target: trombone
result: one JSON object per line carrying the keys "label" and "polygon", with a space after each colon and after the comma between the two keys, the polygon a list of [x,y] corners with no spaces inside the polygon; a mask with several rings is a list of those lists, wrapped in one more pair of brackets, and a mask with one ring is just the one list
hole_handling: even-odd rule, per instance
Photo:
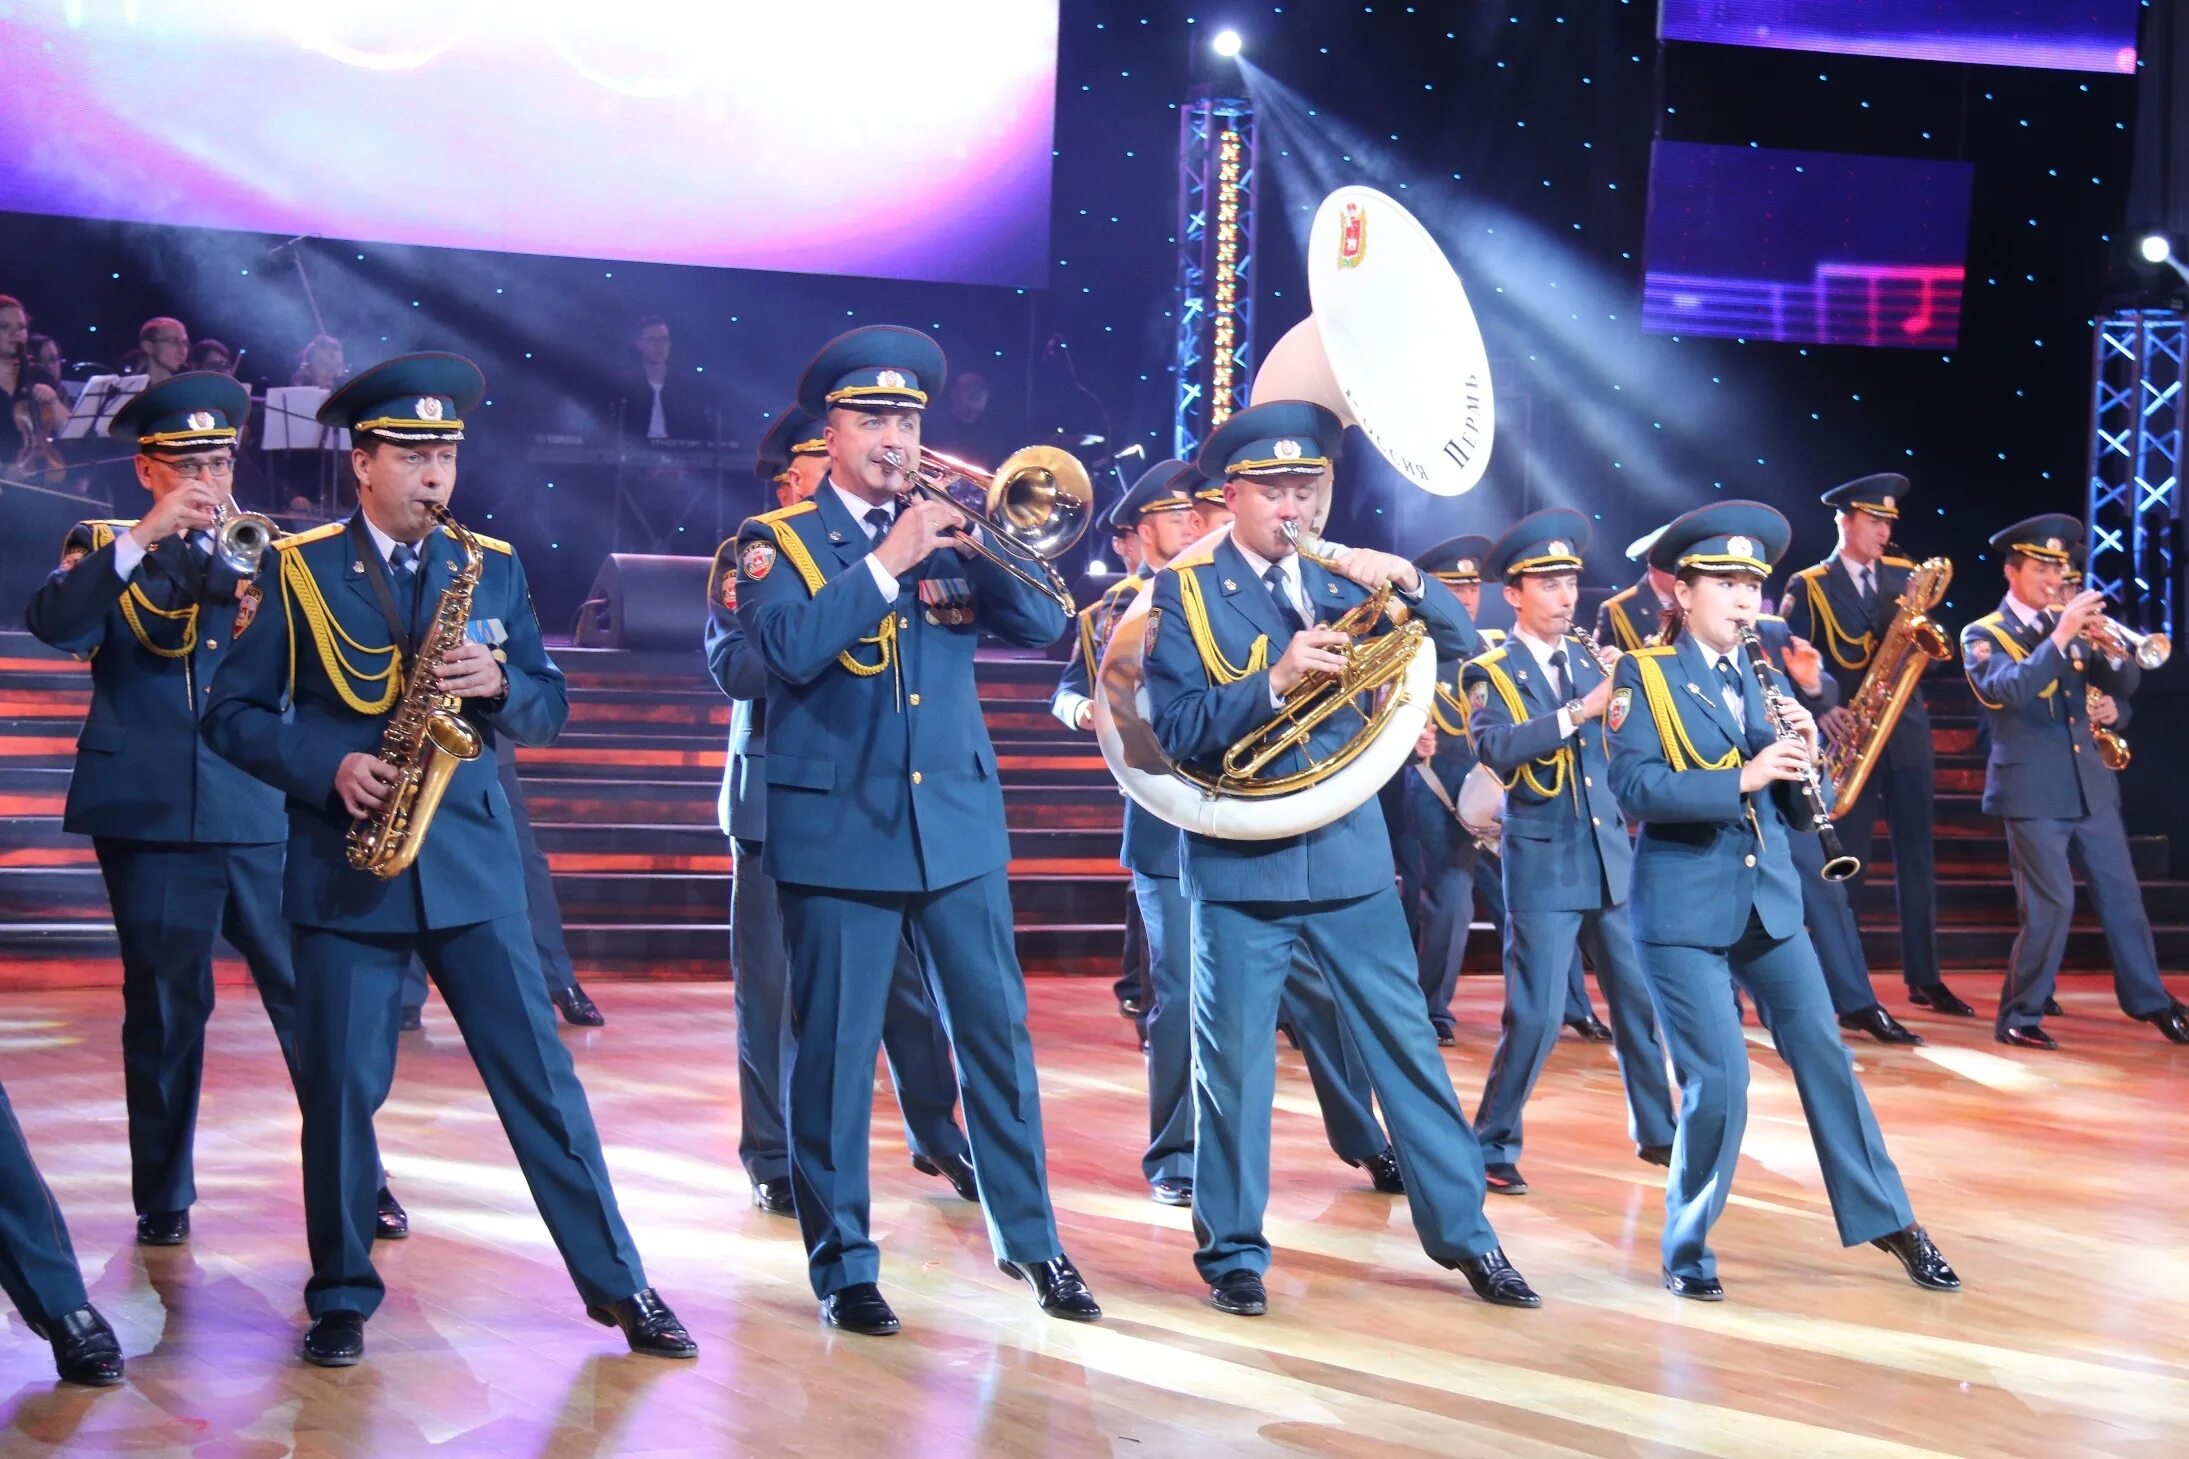
{"label": "trombone", "polygon": [[[958,533],[959,541],[1060,605],[1068,619],[1077,611],[1073,596],[1051,561],[1075,544],[1088,528],[1092,486],[1085,466],[1060,448],[1036,445],[1015,452],[991,471],[922,446],[917,462],[908,464],[901,448],[886,448],[883,459],[905,479],[904,493],[917,492],[954,508],[988,531],[1001,552],[967,531]],[[962,481],[973,490],[964,497],[952,491],[951,484]],[[1019,563],[1037,566],[1043,576],[1037,577]]]}

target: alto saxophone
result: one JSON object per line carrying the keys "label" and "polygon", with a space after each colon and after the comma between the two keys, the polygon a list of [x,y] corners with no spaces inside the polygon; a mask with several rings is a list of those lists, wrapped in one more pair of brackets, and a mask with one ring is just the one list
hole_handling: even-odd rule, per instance
{"label": "alto saxophone", "polygon": [[459,764],[478,758],[482,737],[462,716],[460,699],[437,688],[436,671],[465,639],[474,593],[484,567],[481,544],[439,504],[428,504],[429,514],[460,544],[466,559],[438,600],[431,626],[410,667],[400,699],[384,729],[379,758],[397,771],[398,779],[374,814],[354,821],[347,838],[348,865],[385,880],[398,876],[414,864],[448,784]]}

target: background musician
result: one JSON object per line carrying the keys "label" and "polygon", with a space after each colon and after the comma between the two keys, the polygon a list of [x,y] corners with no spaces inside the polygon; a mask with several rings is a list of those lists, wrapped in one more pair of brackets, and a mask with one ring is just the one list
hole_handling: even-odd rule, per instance
{"label": "background musician", "polygon": [[1608,597],[1599,605],[1595,626],[1595,638],[1602,646],[1628,653],[1647,644],[1659,630],[1666,614],[1676,607],[1673,578],[1648,564],[1649,552],[1662,526],[1630,543],[1624,554],[1628,560],[1642,564],[1643,576],[1638,582]]}
{"label": "background musician", "polygon": [[1632,848],[1606,772],[1606,739],[1600,723],[1611,694],[1610,672],[1572,627],[1590,521],[1578,510],[1554,508],[1532,513],[1509,528],[1483,559],[1486,574],[1500,579],[1516,624],[1507,642],[1469,661],[1462,670],[1474,753],[1503,782],[1507,793],[1501,848],[1507,920],[1504,944],[1506,993],[1502,1032],[1474,1121],[1490,1191],[1520,1195],[1529,1189],[1519,1170],[1524,1106],[1557,1039],[1568,970],[1580,946],[1595,966],[1609,1006],[1628,1107],[1628,1132],[1642,1160],[1662,1166],[1670,1161],[1674,1122],[1663,1051],[1629,931],[1626,903]]}
{"label": "background musician", "polygon": [[2118,1003],[2128,1016],[2151,1024],[2173,1044],[2189,1043],[2189,1010],[2170,996],[2160,979],[2153,936],[2120,815],[2118,777],[2100,762],[2087,690],[2111,697],[2112,719],[2141,682],[2141,668],[2118,644],[2094,645],[2088,639],[2103,618],[2103,595],[2086,589],[2055,607],[2071,554],[2082,546],[2083,526],[2073,517],[2050,513],[2025,520],[1992,536],[2009,589],[1999,608],[1961,631],[1964,668],[1990,732],[1983,810],[2004,820],[2016,889],[2019,927],[1994,1024],[1998,1041],[2023,1048],[2054,1049],[2058,1042],[2041,1026],[2067,940],[2074,902],[2073,868],[2079,865],[2109,948]]}
{"label": "background musician", "polygon": [[[1892,531],[1911,489],[1907,477],[1889,473],[1862,477],[1824,492],[1819,500],[1834,509],[1839,544],[1832,556],[1793,575],[1779,610],[1793,633],[1822,649],[1825,669],[1839,685],[1839,704],[1819,721],[1827,737],[1839,741],[1855,729],[1846,706],[1854,700],[1877,647],[1891,625],[1915,563],[1888,550]],[[1913,1005],[1953,1016],[1973,1016],[1974,1009],[1942,983],[1937,942],[1934,848],[1936,783],[1934,746],[1928,711],[1919,685],[1911,694],[1850,814],[1838,823],[1848,850],[1868,865],[1876,820],[1882,815],[1891,839],[1904,980]],[[1859,873],[1848,889],[1851,904],[1859,914],[1867,875]]]}
{"label": "background musician", "polygon": [[1631,898],[1634,936],[1681,1086],[1679,1128],[1667,1184],[1662,1276],[1669,1291],[1694,1300],[1723,1300],[1708,1234],[1728,1199],[1746,1123],[1749,1055],[1735,1002],[1737,989],[1753,996],[1796,1086],[1843,1246],[1869,1242],[1897,1256],[1917,1285],[1952,1291],[1960,1282],[1918,1224],[1833,1018],[1821,970],[1805,930],[1790,841],[1815,829],[1808,801],[1793,792],[1818,757],[1814,718],[1780,688],[1781,735],[1740,637],[1761,610],[1763,581],[1791,535],[1783,515],[1759,502],[1725,501],[1688,513],[1667,526],[1651,550],[1651,564],[1673,575],[1684,626],[1671,644],[1637,650],[1620,661],[1605,715],[1611,741],[1610,779],[1619,804],[1639,820]]}
{"label": "background musician", "polygon": [[[1504,1256],[1484,1215],[1481,1165],[1425,1019],[1380,809],[1371,798],[1327,826],[1305,834],[1245,842],[1186,833],[1180,858],[1184,891],[1193,901],[1196,1265],[1218,1310],[1249,1317],[1266,1312],[1270,1246],[1264,1232],[1275,1055],[1269,1035],[1296,946],[1303,945],[1324,974],[1390,1123],[1416,1231],[1434,1261],[1462,1272],[1479,1297],[1501,1305],[1535,1307],[1540,1301]],[[1151,723],[1171,759],[1212,773],[1231,744],[1254,732],[1307,674],[1341,670],[1345,635],[1323,626],[1389,584],[1406,599],[1442,652],[1459,653],[1475,642],[1471,621],[1447,588],[1393,555],[1353,548],[1332,569],[1300,558],[1284,528],[1307,526],[1341,429],[1333,414],[1314,404],[1279,400],[1236,413],[1203,444],[1199,467],[1222,487],[1234,520],[1227,536],[1170,564],[1158,577],[1142,644]],[[1312,747],[1328,755],[1351,733],[1332,719],[1314,732]],[[1304,768],[1297,749],[1271,767],[1280,775]]]}
{"label": "background musician", "polygon": [[[665,1358],[695,1356],[696,1346],[649,1285],[617,1207],[590,1110],[541,984],[512,827],[491,742],[454,768],[413,865],[387,878],[351,866],[346,849],[353,823],[381,812],[401,772],[381,755],[391,714],[430,691],[451,698],[480,737],[543,745],[559,734],[569,709],[562,673],[546,655],[521,566],[507,543],[480,537],[469,605],[451,593],[472,551],[434,516],[453,495],[465,416],[485,395],[478,367],[452,354],[400,356],[356,375],[321,405],[321,424],[351,431],[360,509],[353,517],[282,540],[267,570],[273,602],[247,626],[215,687],[202,733],[223,756],[286,794],[289,836],[284,901],[301,978],[297,1016],[306,1224],[313,1273],[304,1293],[312,1322],[301,1355],[316,1366],[352,1366],[364,1356],[363,1325],[385,1294],[369,1250],[379,1161],[371,1120],[392,1084],[404,969],[415,953],[441,989],[590,1318],[622,1329],[631,1350]],[[454,642],[440,642],[441,613],[469,609]]]}
{"label": "background musician", "polygon": [[[732,701],[731,726],[717,817],[731,845],[733,876],[730,912],[739,1085],[740,1153],[756,1208],[779,1216],[795,1214],[783,1090],[792,1039],[787,953],[776,885],[764,866],[767,802],[766,665],[750,645],[736,616],[736,538],[731,538],[715,554],[704,646],[711,677]],[[915,1170],[947,1178],[961,1199],[979,1201],[967,1140],[956,1122],[957,1088],[949,1043],[909,941],[898,940],[881,1037]],[[771,482],[779,509],[809,500],[827,475],[828,459],[822,423],[794,403],[780,415],[761,441],[755,473]]]}

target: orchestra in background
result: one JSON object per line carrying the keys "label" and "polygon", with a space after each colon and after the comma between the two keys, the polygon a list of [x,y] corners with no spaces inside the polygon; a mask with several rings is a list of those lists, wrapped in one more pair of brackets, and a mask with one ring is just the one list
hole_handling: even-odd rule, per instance
{"label": "orchestra in background", "polygon": [[[1192,1211],[1192,1277],[1225,1315],[1268,1312],[1270,1128],[1280,1026],[1306,1054],[1335,1152],[1408,1209],[1425,1255],[1491,1305],[1542,1306],[1490,1221],[1500,1198],[1561,1199],[1522,1175],[1524,1111],[1563,1027],[1601,1030],[1624,1091],[1621,1143],[1665,1176],[1661,1282],[1680,1298],[1725,1300],[1709,1235],[1734,1185],[1747,1109],[1750,1004],[1793,1077],[1842,1246],[1876,1246],[1928,1291],[1960,1287],[1892,1161],[1843,1034],[1922,1042],[1875,994],[1854,918],[1881,821],[1891,846],[1907,1006],[1939,1019],[1976,1015],[1938,971],[1928,672],[1965,674],[1988,742],[1982,808],[2003,823],[2019,916],[1992,1034],[2010,1048],[2044,1051],[2079,870],[2106,934],[2122,1013],[2189,1044],[2189,1013],[2164,988],[2119,806],[2134,694],[2171,645],[2123,626],[2076,576],[2087,546],[2077,518],[2047,513],[1994,533],[2004,596],[1952,639],[1933,618],[1954,565],[1893,541],[1912,483],[1881,473],[1823,491],[1838,546],[1767,597],[1794,530],[1772,505],[1723,499],[1678,514],[1626,552],[1643,574],[1582,623],[1582,583],[1612,570],[1582,511],[1552,507],[1471,537],[1388,552],[1325,538],[1341,442],[1385,382],[1316,397],[1323,368],[1265,374],[1192,456],[1151,465],[1103,513],[1133,570],[1082,606],[1056,565],[1096,520],[1094,482],[1067,452],[1034,445],[989,466],[938,448],[944,414],[968,431],[986,404],[920,330],[866,325],[819,344],[756,453],[766,506],[721,536],[705,603],[707,665],[734,712],[721,807],[736,866],[730,914],[743,1161],[755,1208],[795,1223],[821,1320],[862,1336],[899,1333],[872,1224],[868,1156],[875,1054],[887,1052],[915,1166],[983,1210],[997,1270],[1054,1319],[1096,1322],[1103,1310],[1058,1233],[1012,908],[1003,788],[975,682],[979,646],[1069,647],[1053,710],[1098,743],[1126,801],[1119,851],[1140,932],[1121,988],[1145,1040],[1149,1134],[1117,1142],[1156,1202]],[[384,1291],[372,1247],[410,1235],[372,1133],[391,1083],[414,958],[445,996],[586,1314],[647,1356],[690,1358],[698,1345],[651,1283],[623,1220],[580,1076],[554,1025],[600,1019],[537,924],[560,917],[531,882],[514,747],[553,740],[570,710],[515,548],[469,521],[455,486],[487,382],[468,359],[416,353],[350,373],[337,340],[312,339],[296,367],[354,510],[296,532],[235,501],[236,460],[255,423],[234,355],[161,316],[141,333],[142,383],[99,417],[148,508],[77,523],[27,615],[39,639],[90,661],[93,688],[64,825],[93,839],[121,942],[128,1133],[139,1242],[186,1244],[215,940],[243,952],[301,1105],[308,1363],[355,1365]],[[85,1295],[62,1213],[10,1117],[0,1121],[0,1276],[70,1382],[122,1382],[122,1346]],[[19,301],[0,295],[9,476],[71,475],[51,445],[75,409]],[[1503,1019],[1471,1114],[1438,1048],[1461,1037],[1450,999],[1480,901],[1503,967]],[[627,437],[721,439],[710,409],[674,388],[668,323],[649,315],[612,408]],[[1410,321],[1407,346],[1473,330],[1472,319]],[[1508,633],[1475,622],[1488,592],[1513,610]],[[1433,357],[1394,347],[1382,368],[1429,368]],[[1594,968],[1609,1026],[1575,990]]]}

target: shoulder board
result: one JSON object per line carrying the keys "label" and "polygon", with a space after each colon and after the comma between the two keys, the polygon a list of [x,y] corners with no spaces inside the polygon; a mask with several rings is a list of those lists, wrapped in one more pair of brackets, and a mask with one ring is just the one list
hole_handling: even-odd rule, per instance
{"label": "shoulder board", "polygon": [[1478,636],[1488,643],[1495,645],[1503,645],[1506,640],[1506,631],[1501,629],[1492,627],[1478,629]]}
{"label": "shoulder board", "polygon": [[758,515],[751,520],[771,525],[775,523],[818,510],[816,504],[810,499],[803,502],[796,503]]}
{"label": "shoulder board", "polygon": [[1467,661],[1469,667],[1484,666],[1501,661],[1508,653],[1509,645],[1501,644]]}
{"label": "shoulder board", "polygon": [[1818,563],[1798,571],[1792,576],[1802,579],[1810,579],[1818,577],[1826,573],[1829,567],[1828,563]]}
{"label": "shoulder board", "polygon": [[128,530],[136,525],[138,519],[88,519],[78,524],[86,526],[101,526],[118,531]]}
{"label": "shoulder board", "polygon": [[1630,656],[1655,658],[1670,655],[1676,652],[1677,645],[1654,645],[1632,650]]}
{"label": "shoulder board", "polygon": [[1630,584],[1629,586],[1614,593],[1605,600],[1605,606],[1620,603],[1635,596],[1639,589],[1640,584]]}
{"label": "shoulder board", "polygon": [[2004,613],[1996,610],[1973,621],[1968,627],[1987,627],[2004,622]]}
{"label": "shoulder board", "polygon": [[1758,615],[1756,621],[1783,624],[1787,621],[1781,615],[1764,613]]}
{"label": "shoulder board", "polygon": [[[513,548],[508,541],[473,531],[472,535],[483,548],[507,555],[513,555]],[[454,534],[443,528],[444,534],[454,540]]]}
{"label": "shoulder board", "polygon": [[347,527],[346,520],[324,524],[304,531],[279,537],[272,545],[277,549],[290,549],[329,538],[343,533]]}
{"label": "shoulder board", "polygon": [[1902,557],[1890,556],[1885,556],[1880,559],[1882,564],[1913,570],[1917,565],[1913,560]]}
{"label": "shoulder board", "polygon": [[1186,569],[1213,566],[1213,550],[1206,552],[1175,558],[1165,566],[1164,571],[1182,571]]}

